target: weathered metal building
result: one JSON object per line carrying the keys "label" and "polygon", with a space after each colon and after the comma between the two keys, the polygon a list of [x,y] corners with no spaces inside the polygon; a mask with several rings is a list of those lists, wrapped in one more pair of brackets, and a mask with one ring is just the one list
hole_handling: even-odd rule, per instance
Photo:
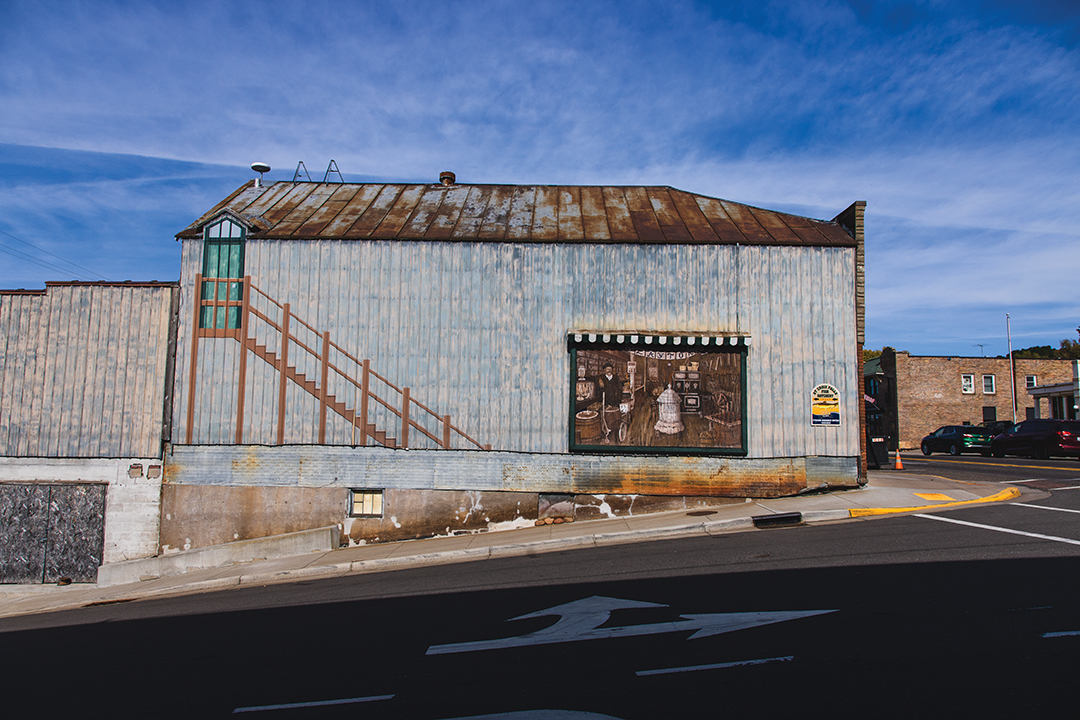
{"label": "weathered metal building", "polygon": [[611,512],[722,502],[727,498],[789,494],[822,485],[856,485],[863,476],[861,350],[863,326],[863,203],[857,202],[829,222],[810,219],[661,187],[617,187],[465,185],[448,178],[439,184],[248,183],[176,236],[183,242],[175,398],[163,496],[162,545],[185,548],[342,522],[351,539],[387,539]]}
{"label": "weathered metal building", "polygon": [[101,563],[156,555],[158,546],[162,449],[168,434],[167,392],[172,388],[172,340],[176,335],[177,283],[53,283],[40,291],[1,291],[0,301],[0,582],[55,582],[62,577],[92,582]]}

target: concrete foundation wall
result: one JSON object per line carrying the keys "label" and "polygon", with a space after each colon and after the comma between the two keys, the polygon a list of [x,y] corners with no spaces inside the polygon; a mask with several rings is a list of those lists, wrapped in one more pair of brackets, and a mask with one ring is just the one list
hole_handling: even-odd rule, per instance
{"label": "concrete foundation wall", "polygon": [[172,557],[172,553],[253,540],[319,527],[331,523],[341,528],[342,544],[397,541],[428,537],[492,531],[531,526],[538,522],[566,522],[710,507],[744,502],[743,498],[669,497],[630,495],[548,495],[533,493],[419,490],[385,490],[382,517],[348,517],[348,491],[336,488],[181,486],[166,486],[163,493],[162,556]]}
{"label": "concrete foundation wall", "polygon": [[[736,458],[645,456],[578,456],[490,452],[399,450],[370,447],[284,446],[174,446],[167,453],[162,497],[161,552],[196,548],[338,524],[348,542],[398,540],[526,526],[541,518],[562,521],[705,507],[741,501],[747,497],[776,497],[822,486],[857,486],[858,458],[783,458],[764,460]],[[383,490],[382,517],[349,517],[349,489]]]}
{"label": "concrete foundation wall", "polygon": [[160,511],[162,473],[160,460],[140,458],[108,459],[72,459],[0,457],[0,482],[33,483],[103,483],[107,485],[105,508],[104,563],[110,563],[152,556],[157,553]]}
{"label": "concrete foundation wall", "polygon": [[223,544],[290,533],[344,523],[348,511],[348,488],[238,487],[176,485],[168,484],[162,488],[160,547],[161,553]]}

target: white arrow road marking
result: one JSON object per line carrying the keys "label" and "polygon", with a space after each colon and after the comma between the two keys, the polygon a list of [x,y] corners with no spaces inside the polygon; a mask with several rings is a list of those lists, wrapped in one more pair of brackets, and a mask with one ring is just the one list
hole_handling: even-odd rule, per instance
{"label": "white arrow road marking", "polygon": [[632,636],[668,633],[693,630],[692,639],[832,612],[837,610],[755,612],[681,615],[682,621],[604,628],[599,627],[609,619],[611,611],[618,609],[655,607],[668,607],[660,604],[595,596],[510,619],[516,620],[554,615],[561,616],[555,624],[545,629],[523,635],[499,639],[430,646],[426,655],[455,653]]}

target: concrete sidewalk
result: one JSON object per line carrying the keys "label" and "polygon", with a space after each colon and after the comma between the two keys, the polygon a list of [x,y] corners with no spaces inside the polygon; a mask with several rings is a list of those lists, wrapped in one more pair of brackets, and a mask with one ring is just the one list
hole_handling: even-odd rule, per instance
{"label": "concrete sidewalk", "polygon": [[[937,509],[1019,498],[1020,489],[995,483],[967,483],[905,472],[873,471],[867,487],[764,500],[759,500],[698,510],[687,510],[465,535],[367,545],[236,564],[106,587],[94,584],[54,585],[0,585],[0,617],[216,590],[254,584],[259,585],[523,555],[635,542],[756,530],[755,517],[760,524],[771,518],[793,524],[843,521],[914,511],[925,512]],[[800,516],[779,517],[793,513]]]}

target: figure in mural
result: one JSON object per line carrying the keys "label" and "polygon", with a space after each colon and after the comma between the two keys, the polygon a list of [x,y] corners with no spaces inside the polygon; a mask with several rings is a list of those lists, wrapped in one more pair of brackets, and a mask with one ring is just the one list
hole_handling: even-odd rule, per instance
{"label": "figure in mural", "polygon": [[622,422],[622,414],[620,409],[623,393],[623,382],[621,378],[614,374],[612,364],[604,364],[603,373],[598,379],[598,390],[603,400],[603,427],[605,439],[615,430],[620,442],[625,441],[626,429]]}
{"label": "figure in mural", "polygon": [[605,409],[609,408],[613,408],[617,410],[622,401],[623,391],[623,381],[617,376],[613,374],[613,366],[609,363],[604,366],[603,373],[598,380],[599,390],[603,397]]}

